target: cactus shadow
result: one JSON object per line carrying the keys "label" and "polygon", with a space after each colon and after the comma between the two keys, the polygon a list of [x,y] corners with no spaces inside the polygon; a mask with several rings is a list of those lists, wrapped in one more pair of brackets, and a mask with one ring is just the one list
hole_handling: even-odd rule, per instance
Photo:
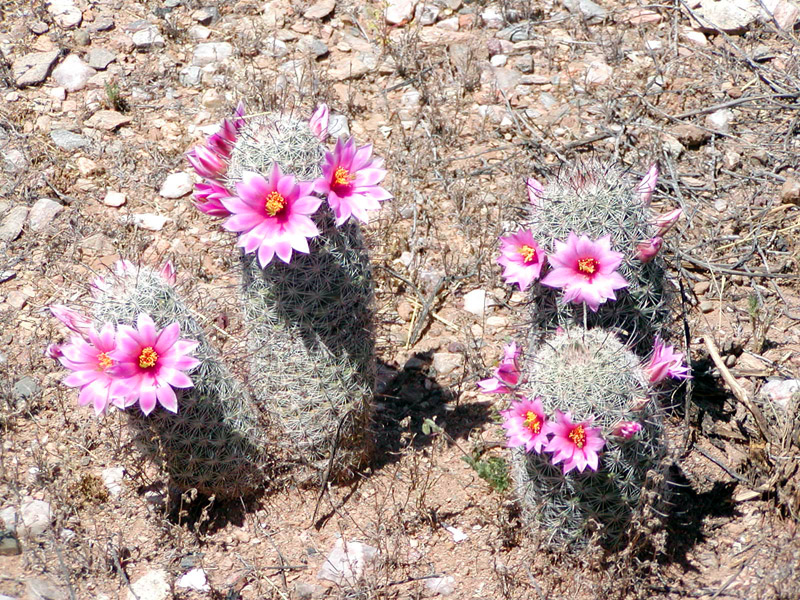
{"label": "cactus shadow", "polygon": [[451,390],[438,384],[430,374],[432,365],[432,351],[415,354],[399,371],[381,362],[379,370],[390,373],[388,379],[380,387],[376,399],[378,409],[373,420],[376,443],[376,453],[372,468],[377,470],[400,460],[403,450],[424,448],[431,445],[435,436],[427,434],[422,430],[425,419],[432,419],[454,440],[467,439],[471,430],[491,420],[491,402],[452,403],[456,396]]}

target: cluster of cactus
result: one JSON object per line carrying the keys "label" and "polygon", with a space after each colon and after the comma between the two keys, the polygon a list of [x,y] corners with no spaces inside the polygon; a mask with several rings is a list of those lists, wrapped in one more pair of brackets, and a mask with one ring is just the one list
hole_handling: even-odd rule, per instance
{"label": "cluster of cactus", "polygon": [[357,147],[352,139],[326,152],[328,109],[323,104],[308,121],[280,114],[246,118],[240,103],[233,120],[224,120],[219,130],[186,156],[204,182],[196,185],[195,207],[208,215],[227,218],[224,228],[239,233],[242,312],[248,340],[249,377],[246,385],[237,381],[210,345],[192,312],[176,293],[171,264],[160,273],[121,260],[112,276],[94,281],[94,322],[65,307],[54,307],[53,314],[78,334],[69,345],[51,346],[49,353],[72,372],[63,383],[80,388],[79,403],[93,403],[98,414],[113,406],[124,410],[138,402],[142,411],[128,411],[140,448],[163,464],[175,486],[225,498],[249,495],[263,484],[267,466],[278,455],[313,468],[327,479],[345,479],[366,463],[371,453],[369,430],[375,381],[373,277],[357,219],[366,221],[366,211],[376,209],[390,195],[378,185],[386,173],[369,145]]}
{"label": "cluster of cactus", "polygon": [[516,343],[509,346],[493,377],[478,383],[484,392],[512,394],[510,409],[502,411],[518,495],[525,514],[552,547],[578,548],[595,536],[605,547],[618,547],[629,538],[636,513],[644,508],[643,489],[661,481],[648,497],[663,500],[665,442],[659,407],[659,384],[668,377],[683,379],[690,375],[682,356],[661,340],[670,319],[668,286],[663,262],[658,255],[665,233],[681,215],[680,210],[656,217],[648,206],[659,175],[655,164],[638,185],[632,185],[618,167],[592,162],[563,168],[555,182],[545,186],[532,179],[527,180],[529,204],[522,230],[501,239],[501,263],[506,280],[530,292],[526,359],[520,365]]}

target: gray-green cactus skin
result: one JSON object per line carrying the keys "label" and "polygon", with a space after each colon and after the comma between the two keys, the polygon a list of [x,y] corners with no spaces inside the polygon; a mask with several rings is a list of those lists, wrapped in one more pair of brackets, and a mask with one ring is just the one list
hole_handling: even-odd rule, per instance
{"label": "gray-green cactus skin", "polygon": [[265,470],[269,462],[267,430],[246,389],[223,364],[218,354],[211,346],[202,328],[175,288],[158,273],[150,268],[131,265],[108,280],[107,285],[95,291],[94,318],[97,324],[110,323],[134,326],[138,315],[143,312],[149,315],[160,329],[174,322],[180,323],[181,338],[197,340],[199,344],[194,353],[201,364],[189,373],[195,387],[175,390],[178,400],[178,411],[175,415],[159,406],[146,417],[136,405],[124,410],[134,431],[135,442],[145,455],[163,466],[175,487],[182,491],[192,489],[224,500],[255,494],[264,482]]}
{"label": "gray-green cactus skin", "polygon": [[[657,235],[652,211],[642,197],[633,178],[616,166],[594,161],[586,161],[563,167],[555,180],[543,187],[543,192],[534,204],[529,204],[522,225],[531,229],[534,237],[546,254],[555,251],[555,241],[566,241],[570,232],[595,240],[606,235],[611,235],[611,249],[625,255],[618,272],[629,282],[628,287],[616,291],[617,300],[602,303],[597,312],[587,311],[587,326],[613,330],[642,357],[651,351],[654,335],[665,334],[664,328],[670,319],[670,285],[666,278],[664,261],[659,254],[647,263],[637,257],[637,244]],[[532,325],[543,335],[562,327],[583,323],[584,307],[579,304],[561,302],[562,291],[535,282],[530,291]]]}
{"label": "gray-green cactus skin", "polygon": [[[310,253],[293,252],[289,264],[275,258],[263,269],[253,254],[241,257],[243,312],[248,332],[251,367],[250,385],[258,405],[280,429],[280,436],[289,452],[299,461],[327,473],[329,479],[347,479],[357,469],[365,465],[371,453],[370,421],[375,380],[374,323],[374,284],[370,264],[358,223],[352,218],[337,228],[330,208],[324,202],[313,218],[321,234],[309,240]],[[249,121],[242,129],[234,149],[228,174],[230,187],[247,170],[269,177],[274,161],[286,172],[302,180],[312,180],[320,176],[324,148],[305,121],[274,115]]]}
{"label": "gray-green cactus skin", "polygon": [[[538,351],[524,358],[520,392],[530,399],[539,398],[549,419],[555,419],[555,409],[571,413],[574,424],[594,416],[594,427],[601,427],[606,444],[600,455],[599,469],[595,472],[588,467],[582,474],[576,468],[564,475],[561,463],[553,466],[550,453],[513,451],[512,470],[524,515],[531,527],[542,533],[546,545],[555,548],[572,550],[583,547],[595,534],[602,545],[611,548],[618,547],[629,538],[635,516],[645,509],[644,492],[649,489],[648,500],[664,498],[663,473],[665,466],[666,444],[659,408],[649,388],[648,379],[637,357],[609,331],[597,328],[588,330],[575,327],[550,336],[538,346]],[[642,430],[628,440],[613,434],[615,426],[625,420],[641,424]]]}

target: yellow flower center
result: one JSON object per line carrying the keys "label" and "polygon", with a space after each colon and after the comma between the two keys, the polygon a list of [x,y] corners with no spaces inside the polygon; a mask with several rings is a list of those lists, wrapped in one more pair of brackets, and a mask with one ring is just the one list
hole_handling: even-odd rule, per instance
{"label": "yellow flower center", "polygon": [[267,197],[265,205],[266,211],[270,217],[274,217],[286,207],[287,201],[278,191],[272,191]]}
{"label": "yellow flower center", "polygon": [[98,354],[97,358],[98,364],[102,370],[108,369],[113,363],[112,359],[104,352]]}
{"label": "yellow flower center", "polygon": [[542,422],[538,415],[532,411],[526,411],[526,417],[524,421],[524,426],[528,429],[535,434],[539,434],[541,430]]}
{"label": "yellow flower center", "polygon": [[578,259],[578,270],[582,273],[588,275],[593,275],[597,271],[599,267],[599,263],[596,258],[591,257],[586,258]]}
{"label": "yellow flower center", "polygon": [[586,443],[586,433],[584,429],[583,425],[577,425],[568,435],[568,436],[578,449],[582,449]]}
{"label": "yellow flower center", "polygon": [[524,245],[519,248],[519,253],[523,258],[523,262],[527,264],[533,262],[536,257],[536,250],[530,246]]}
{"label": "yellow flower center", "polygon": [[334,174],[334,184],[339,185],[348,185],[352,183],[355,179],[355,175],[350,174],[348,170],[342,167],[338,167]]}
{"label": "yellow flower center", "polygon": [[154,367],[158,359],[158,355],[151,346],[149,346],[142,349],[138,360],[140,368],[149,368]]}

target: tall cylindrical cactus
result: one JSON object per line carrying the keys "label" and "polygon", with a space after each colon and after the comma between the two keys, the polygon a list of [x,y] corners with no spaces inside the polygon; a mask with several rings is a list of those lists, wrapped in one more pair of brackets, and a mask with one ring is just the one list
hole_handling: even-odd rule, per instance
{"label": "tall cylindrical cactus", "polygon": [[[552,335],[524,360],[521,371],[522,383],[517,392],[540,403],[541,409],[523,406],[523,422],[516,431],[530,434],[532,424],[538,425],[538,434],[553,436],[537,452],[518,448],[513,452],[513,471],[519,497],[526,516],[552,546],[572,548],[582,545],[596,533],[604,545],[612,547],[623,542],[636,511],[642,509],[644,488],[664,479],[657,476],[664,470],[666,443],[659,409],[650,388],[648,372],[634,355],[610,332],[599,328],[587,330],[578,327]],[[659,488],[654,496],[663,497],[663,489]],[[576,452],[571,459],[567,450]]]}
{"label": "tall cylindrical cactus", "polygon": [[265,470],[269,461],[266,429],[245,388],[223,364],[219,355],[211,346],[201,327],[170,281],[161,274],[147,267],[137,267],[127,262],[119,262],[114,275],[97,280],[93,289],[94,300],[94,319],[97,323],[134,326],[140,314],[149,315],[159,329],[173,323],[179,323],[181,335],[199,342],[194,354],[200,363],[190,374],[194,387],[175,390],[178,400],[176,413],[160,408],[148,414],[134,408],[125,411],[135,433],[135,440],[145,454],[163,465],[175,486],[182,490],[194,488],[202,493],[223,498],[234,498],[251,494],[263,484]]}

